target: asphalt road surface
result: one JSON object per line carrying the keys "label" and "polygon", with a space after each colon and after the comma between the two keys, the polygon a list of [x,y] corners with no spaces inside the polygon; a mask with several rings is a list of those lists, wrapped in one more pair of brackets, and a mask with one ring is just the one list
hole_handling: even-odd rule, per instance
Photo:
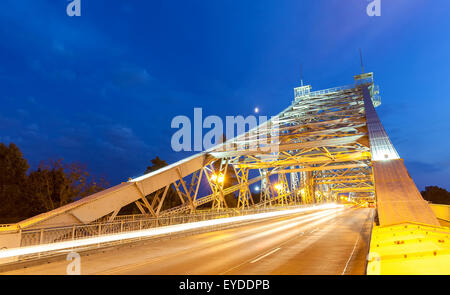
{"label": "asphalt road surface", "polygon": [[[273,274],[297,274],[320,275],[364,274],[374,211],[368,208],[341,208],[314,211],[261,220],[243,224],[232,228],[162,240],[149,241],[93,254],[81,256],[81,274],[118,275],[187,274],[252,274],[256,275]],[[66,274],[68,261],[63,260],[2,273],[0,274]]]}

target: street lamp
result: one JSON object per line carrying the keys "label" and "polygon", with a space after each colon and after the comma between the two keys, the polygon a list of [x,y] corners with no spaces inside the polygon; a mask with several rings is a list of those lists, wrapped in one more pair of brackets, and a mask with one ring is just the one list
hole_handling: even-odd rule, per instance
{"label": "street lamp", "polygon": [[224,176],[221,172],[220,174],[212,174],[211,177],[211,181],[215,183],[220,183],[221,185],[224,181]]}
{"label": "street lamp", "polygon": [[279,184],[277,184],[273,187],[278,191],[282,191],[283,190],[283,186],[280,182]]}
{"label": "street lamp", "polygon": [[211,180],[212,182],[216,182],[217,180],[217,175],[216,174],[212,174],[211,176]]}

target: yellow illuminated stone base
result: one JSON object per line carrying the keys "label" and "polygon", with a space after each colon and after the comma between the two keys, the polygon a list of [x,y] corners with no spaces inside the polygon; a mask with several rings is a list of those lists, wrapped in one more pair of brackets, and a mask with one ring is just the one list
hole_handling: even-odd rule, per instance
{"label": "yellow illuminated stone base", "polygon": [[450,228],[446,227],[438,227],[415,223],[403,223],[389,226],[374,226],[372,233],[371,240],[370,250],[368,258],[367,275],[450,275]]}

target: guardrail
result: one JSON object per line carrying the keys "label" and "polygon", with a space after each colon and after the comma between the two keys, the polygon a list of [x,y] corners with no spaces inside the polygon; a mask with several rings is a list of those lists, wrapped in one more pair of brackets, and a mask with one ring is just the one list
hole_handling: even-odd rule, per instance
{"label": "guardrail", "polygon": [[101,236],[141,230],[165,226],[194,222],[230,217],[269,212],[287,209],[306,208],[314,205],[296,205],[298,206],[280,207],[275,206],[263,208],[243,210],[229,210],[210,212],[212,211],[194,214],[162,217],[158,218],[152,217],[124,216],[119,220],[111,222],[98,223],[85,225],[78,225],[32,230],[25,230],[21,231],[20,240],[20,247],[33,246],[74,240]]}
{"label": "guardrail", "polygon": [[310,92],[310,96],[321,95],[336,92],[340,91],[354,88],[354,85],[346,85],[342,86],[336,87],[320,90]]}
{"label": "guardrail", "polygon": [[[355,87],[355,85],[343,85],[345,86],[340,86],[327,89],[320,90],[309,92],[306,94],[295,94],[295,101],[305,96],[309,97],[312,96],[317,96],[336,92],[351,89]],[[381,105],[381,98],[379,94],[379,86],[377,85],[373,85],[373,89],[371,93],[373,103],[375,107]]]}
{"label": "guardrail", "polygon": [[[115,217],[112,221],[108,222],[106,218],[97,221],[93,224],[100,223],[107,223],[123,221],[136,221],[145,219],[145,220],[149,219],[153,219],[157,218],[150,214],[132,214],[128,215],[119,215]],[[196,209],[196,213],[190,215],[197,215],[195,216],[214,213],[213,214],[217,213],[218,212],[213,212],[209,209],[201,210]],[[162,215],[158,219],[168,218],[171,216],[166,216]],[[222,212],[230,212],[233,210],[222,210],[224,211],[219,211]],[[181,215],[171,215],[172,217],[179,216]]]}
{"label": "guardrail", "polygon": [[[220,228],[227,228],[231,226],[236,226],[236,222],[224,223],[220,222],[212,226],[196,227],[173,233],[164,228],[173,225],[179,225],[185,223],[192,223],[210,220],[219,220],[225,218],[242,216],[263,213],[296,209],[311,208],[312,211],[319,204],[310,204],[306,205],[293,205],[285,207],[278,206],[274,206],[263,208],[255,208],[244,210],[229,209],[221,211],[208,211],[195,214],[185,215],[171,216],[156,218],[152,217],[133,220],[125,220],[128,216],[124,216],[124,220],[84,225],[78,225],[30,230],[22,230],[17,233],[20,247],[10,249],[20,253],[22,248],[27,249],[38,247],[28,252],[25,249],[24,253],[11,256],[0,257],[0,264],[27,261],[58,255],[74,250],[81,251],[122,244],[126,239],[126,243],[151,238],[159,238],[170,237],[174,234],[178,235],[182,233],[186,234],[199,233],[211,230],[216,230]],[[161,228],[161,234],[145,236],[138,235],[140,231]],[[98,243],[89,244],[83,244],[91,238],[101,238]],[[108,239],[115,234],[126,234],[126,238],[118,239]],[[74,241],[73,246],[58,248],[61,244]]]}
{"label": "guardrail", "polygon": [[307,98],[313,96],[318,96],[332,93],[345,90],[351,89],[355,87],[354,85],[343,85],[345,86],[340,86],[321,90],[311,91],[310,92],[310,88],[307,90],[300,90],[301,87],[295,88],[295,100],[291,103],[294,104],[303,98]]}

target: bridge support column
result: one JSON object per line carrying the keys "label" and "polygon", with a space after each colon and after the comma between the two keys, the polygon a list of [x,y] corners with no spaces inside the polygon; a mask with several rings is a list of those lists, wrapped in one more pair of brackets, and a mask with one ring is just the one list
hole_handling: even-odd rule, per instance
{"label": "bridge support column", "polygon": [[224,186],[225,176],[227,172],[228,164],[228,160],[220,160],[220,165],[218,171],[215,171],[214,167],[211,162],[208,168],[206,165],[204,168],[204,172],[207,177],[208,182],[212,191],[213,197],[212,209],[221,210],[228,207],[224,197],[223,186]]}
{"label": "bridge support column", "polygon": [[278,204],[282,206],[286,206],[289,205],[290,201],[290,194],[289,185],[287,181],[286,174],[287,173],[282,173],[278,174],[278,182],[275,186],[278,195],[277,198]]}
{"label": "bridge support column", "polygon": [[[298,172],[293,172],[291,173],[290,174],[291,179],[290,177],[291,191],[292,197],[294,204],[297,204],[299,200],[298,201],[299,195],[299,191],[300,185]],[[297,167],[291,167],[292,171],[293,170]]]}
{"label": "bridge support column", "polygon": [[254,206],[254,202],[248,185],[248,177],[249,169],[247,168],[240,168],[234,165],[233,166],[234,170],[240,186],[239,191],[238,206],[236,206],[240,209],[242,208],[246,208],[250,207],[250,203]]}
{"label": "bridge support column", "polygon": [[268,203],[271,207],[272,206],[272,202],[270,200],[274,195],[273,189],[270,182],[269,173],[268,169],[259,169],[259,170],[261,177],[261,200],[263,203],[265,208]]}
{"label": "bridge support column", "polygon": [[312,176],[312,172],[311,171],[301,172],[301,190],[302,200],[304,204],[311,204],[315,202],[314,184],[314,180]]}

